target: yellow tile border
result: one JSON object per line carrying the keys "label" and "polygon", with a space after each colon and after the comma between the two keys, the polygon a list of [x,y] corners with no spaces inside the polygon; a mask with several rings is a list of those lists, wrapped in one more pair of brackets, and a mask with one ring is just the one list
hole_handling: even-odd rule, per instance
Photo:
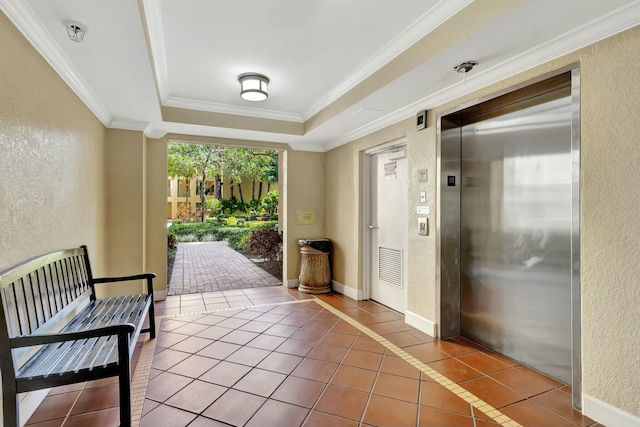
{"label": "yellow tile border", "polygon": [[279,302],[259,304],[250,305],[235,307],[224,308],[209,310],[205,310],[190,312],[172,314],[160,316],[157,316],[157,318],[174,318],[178,317],[195,315],[200,314],[214,314],[220,312],[241,310],[245,310],[253,308],[265,307],[299,303],[308,302],[312,302],[315,300],[310,298],[308,299],[296,300]]}
{"label": "yellow tile border", "polygon": [[[132,420],[131,427],[139,427],[141,421],[144,403],[146,396],[150,373],[156,346],[157,339],[147,339],[144,343],[141,350],[136,368],[131,383],[131,394]],[[156,317],[156,336],[157,338],[162,318],[162,317]]]}
{"label": "yellow tile border", "polygon": [[383,337],[319,298],[315,298],[315,302],[325,309],[329,311],[356,328],[360,331],[376,341],[438,383],[446,388],[457,396],[485,414],[494,421],[506,427],[523,427],[518,423],[463,388],[443,375],[439,373]]}
{"label": "yellow tile border", "polygon": [[[438,383],[501,425],[507,427],[521,427],[523,426],[476,396],[400,348],[372,330],[363,325],[331,305],[316,297],[312,299],[307,299],[218,309],[166,315],[157,317],[156,327],[159,332],[161,322],[163,318],[174,318],[199,314],[207,315],[227,311],[243,310],[260,307],[277,306],[281,305],[314,302],[376,341]],[[156,339],[144,341],[132,382],[132,427],[139,427],[141,419],[156,343]]]}

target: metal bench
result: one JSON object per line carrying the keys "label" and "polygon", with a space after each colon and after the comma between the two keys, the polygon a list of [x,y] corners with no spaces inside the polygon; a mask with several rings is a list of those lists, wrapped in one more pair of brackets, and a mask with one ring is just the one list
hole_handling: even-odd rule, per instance
{"label": "metal bench", "polygon": [[[121,426],[131,426],[130,359],[140,333],[147,332],[155,339],[155,325],[153,299],[153,281],[155,274],[148,273],[125,277],[93,278],[86,246],[60,251],[41,256],[14,267],[0,274],[0,349],[4,427],[19,426],[19,393],[114,376],[119,376],[120,418]],[[96,299],[95,284],[146,280],[147,294]],[[143,327],[148,317],[148,327]]]}

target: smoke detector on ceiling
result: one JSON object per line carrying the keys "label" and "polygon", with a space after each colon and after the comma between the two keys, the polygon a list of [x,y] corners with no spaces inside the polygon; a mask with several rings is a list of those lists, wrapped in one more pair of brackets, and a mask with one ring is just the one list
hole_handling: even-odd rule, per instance
{"label": "smoke detector on ceiling", "polygon": [[66,20],[62,22],[65,25],[69,39],[75,42],[81,42],[88,31],[88,29],[85,25],[75,21],[70,20]]}
{"label": "smoke detector on ceiling", "polygon": [[454,70],[459,73],[464,74],[465,74],[471,71],[474,67],[478,65],[478,62],[473,60],[469,60],[461,63],[455,66],[454,65]]}

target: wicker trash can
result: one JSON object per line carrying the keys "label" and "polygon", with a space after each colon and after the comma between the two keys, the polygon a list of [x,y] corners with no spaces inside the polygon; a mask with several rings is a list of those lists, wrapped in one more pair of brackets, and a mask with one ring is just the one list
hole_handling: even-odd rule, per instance
{"label": "wicker trash can", "polygon": [[302,257],[298,291],[305,293],[318,294],[330,292],[331,273],[330,268],[329,258],[331,247],[331,243],[329,239],[324,238],[322,239],[301,239],[297,241],[301,247],[300,251]]}

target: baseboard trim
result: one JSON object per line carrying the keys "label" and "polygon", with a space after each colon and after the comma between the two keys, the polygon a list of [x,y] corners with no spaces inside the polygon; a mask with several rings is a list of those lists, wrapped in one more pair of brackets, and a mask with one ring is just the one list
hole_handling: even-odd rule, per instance
{"label": "baseboard trim", "polygon": [[436,337],[437,331],[436,324],[428,319],[408,310],[405,313],[405,323],[423,332],[432,337]]}
{"label": "baseboard trim", "polygon": [[166,300],[167,296],[167,291],[166,289],[162,290],[155,290],[154,288],[154,301],[162,301]]}
{"label": "baseboard trim", "polygon": [[290,289],[299,287],[299,279],[290,279],[288,280],[287,281],[287,288],[289,288]]}
{"label": "baseboard trim", "polygon": [[[37,390],[29,392],[24,394],[24,396],[20,395],[21,397],[19,406],[20,416],[20,426],[22,427],[32,416],[48,394],[51,389],[45,389],[41,390]],[[0,417],[0,427],[4,426],[3,417]],[[0,414],[1,416],[1,409]]]}
{"label": "baseboard trim", "polygon": [[346,286],[343,284],[332,279],[332,289],[335,291],[355,300],[362,300],[364,299],[362,291],[351,287]]}
{"label": "baseboard trim", "polygon": [[624,411],[616,407],[591,396],[583,394],[582,411],[584,415],[600,423],[609,427],[640,427],[640,418],[630,413]]}

